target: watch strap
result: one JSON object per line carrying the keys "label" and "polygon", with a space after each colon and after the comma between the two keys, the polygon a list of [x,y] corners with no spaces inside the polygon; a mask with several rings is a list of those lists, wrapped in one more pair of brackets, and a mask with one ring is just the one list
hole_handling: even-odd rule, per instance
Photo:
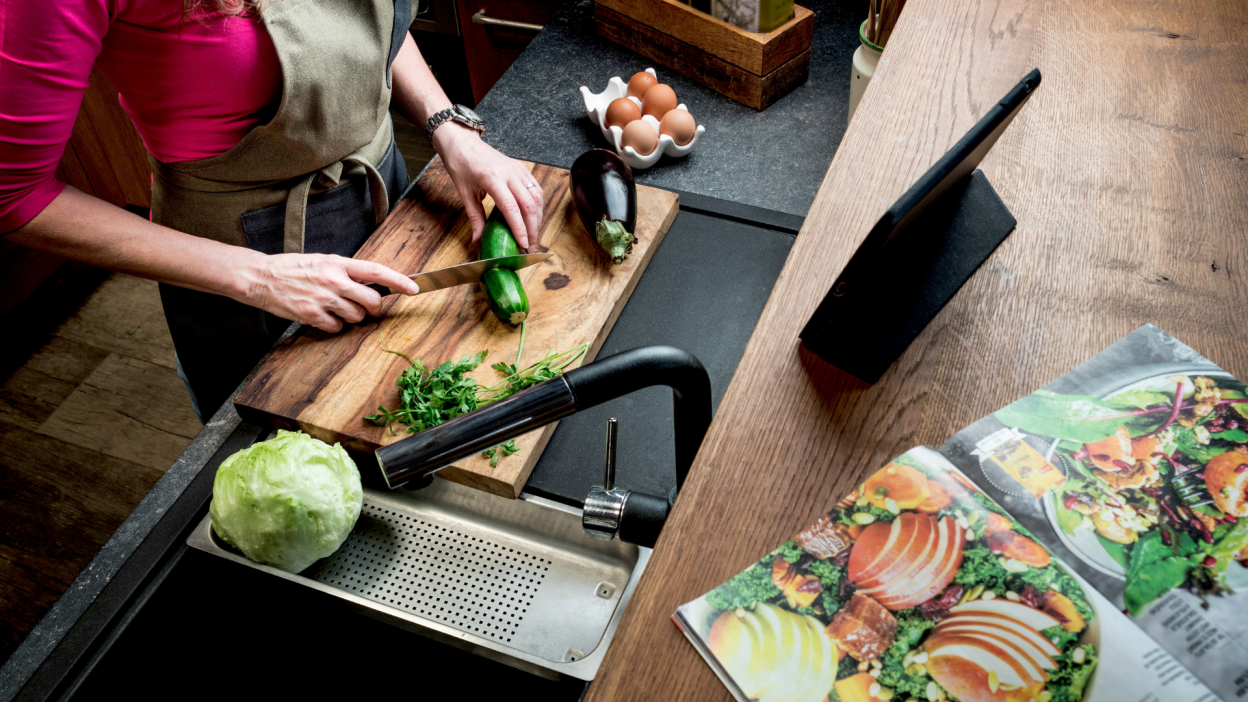
{"label": "watch strap", "polygon": [[453,105],[436,113],[427,120],[425,127],[427,137],[431,140],[434,130],[443,123],[451,118],[455,113]]}
{"label": "watch strap", "polygon": [[484,134],[484,125],[478,121],[470,119],[459,112],[457,105],[443,109],[430,117],[426,124],[425,129],[427,137],[432,141],[433,132],[446,121],[455,121],[465,125],[475,130],[480,134]]}

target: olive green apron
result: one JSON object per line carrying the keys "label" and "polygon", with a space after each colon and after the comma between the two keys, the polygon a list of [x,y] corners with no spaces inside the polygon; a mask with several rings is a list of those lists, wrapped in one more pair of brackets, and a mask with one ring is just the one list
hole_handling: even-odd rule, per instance
{"label": "olive green apron", "polygon": [[[153,170],[152,221],[179,231],[267,253],[331,253],[350,256],[359,248],[408,185],[405,165],[394,144],[389,112],[390,66],[406,36],[410,17],[410,0],[269,0],[260,14],[281,63],[283,83],[280,103],[272,120],[254,128],[231,150],[204,160],[166,164],[148,157]],[[211,417],[291,322],[224,297],[161,284],[161,296],[177,355],[202,417]]]}

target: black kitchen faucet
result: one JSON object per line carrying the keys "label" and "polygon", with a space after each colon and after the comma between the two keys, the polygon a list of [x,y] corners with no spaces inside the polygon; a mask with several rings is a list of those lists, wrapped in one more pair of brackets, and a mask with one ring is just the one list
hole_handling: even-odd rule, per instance
{"label": "black kitchen faucet", "polygon": [[583,528],[589,535],[609,539],[618,534],[623,541],[653,547],[710,424],[712,403],[709,376],[697,357],[671,346],[646,346],[607,357],[539,384],[496,403],[377,450],[375,454],[387,486],[392,489],[423,480],[456,461],[578,412],[650,386],[663,385],[672,388],[676,462],[676,485],[666,498],[616,489],[613,484],[615,443],[614,424],[609,425],[604,485],[592,488],[584,504]]}

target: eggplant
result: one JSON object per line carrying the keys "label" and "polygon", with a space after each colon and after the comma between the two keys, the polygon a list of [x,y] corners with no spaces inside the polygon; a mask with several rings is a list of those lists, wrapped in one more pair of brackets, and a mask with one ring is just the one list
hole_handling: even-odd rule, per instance
{"label": "eggplant", "polygon": [[602,149],[594,149],[578,156],[571,169],[573,199],[577,212],[587,231],[593,235],[599,245],[611,258],[616,265],[621,263],[637,240],[634,234],[636,223],[636,188],[631,169],[616,153]]}

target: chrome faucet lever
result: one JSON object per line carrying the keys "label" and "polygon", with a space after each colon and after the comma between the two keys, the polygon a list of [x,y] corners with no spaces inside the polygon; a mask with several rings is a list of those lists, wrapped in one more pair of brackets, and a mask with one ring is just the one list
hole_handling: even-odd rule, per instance
{"label": "chrome faucet lever", "polygon": [[616,458],[616,446],[618,427],[618,420],[615,418],[609,418],[607,424],[603,489],[608,492],[612,491],[614,479]]}
{"label": "chrome faucet lever", "polygon": [[607,425],[605,455],[602,485],[596,485],[591,488],[584,502],[582,524],[584,532],[591,537],[609,540],[619,536],[623,541],[653,548],[671,507],[666,498],[614,487],[616,462],[618,425],[616,418],[609,418]]}
{"label": "chrome faucet lever", "polygon": [[583,530],[590,536],[606,540],[614,538],[618,532],[625,505],[630,492],[614,489],[614,480],[618,426],[618,419],[610,418],[607,423],[603,484],[592,486],[583,505]]}

